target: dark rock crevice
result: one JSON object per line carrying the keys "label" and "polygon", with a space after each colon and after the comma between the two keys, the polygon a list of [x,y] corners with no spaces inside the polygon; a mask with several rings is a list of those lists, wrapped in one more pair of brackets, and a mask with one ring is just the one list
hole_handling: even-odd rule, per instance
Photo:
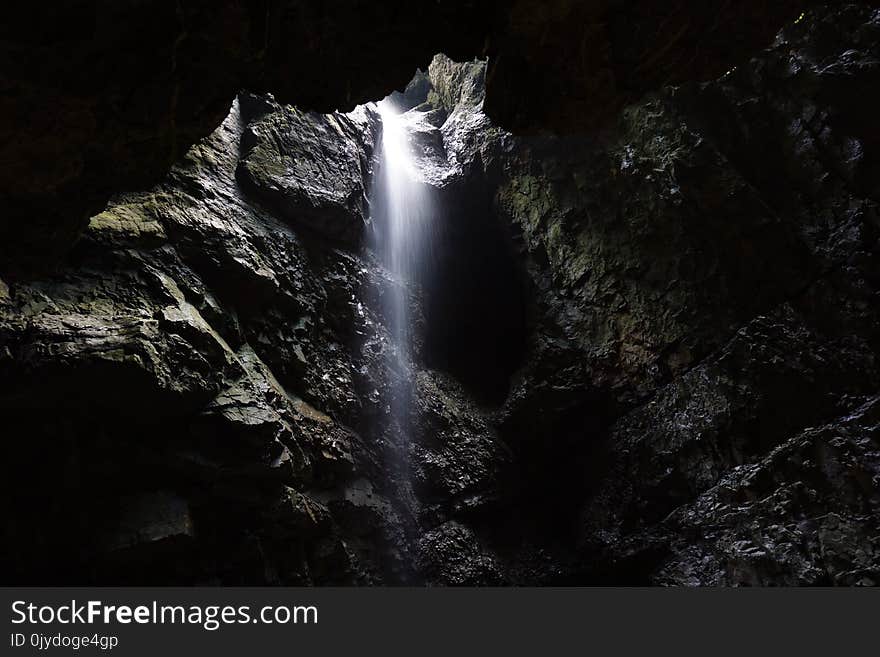
{"label": "dark rock crevice", "polygon": [[431,277],[424,286],[425,335],[423,349],[426,366],[450,373],[484,403],[499,404],[507,395],[512,377],[524,358],[529,320],[526,275],[515,259],[512,242],[493,215],[490,191],[484,184],[471,182],[468,189],[441,197],[440,203],[456,209],[445,225],[436,245]]}

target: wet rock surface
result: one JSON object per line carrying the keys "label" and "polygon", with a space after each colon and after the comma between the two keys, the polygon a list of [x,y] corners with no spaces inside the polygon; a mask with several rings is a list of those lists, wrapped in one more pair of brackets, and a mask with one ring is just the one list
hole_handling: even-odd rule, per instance
{"label": "wet rock surface", "polygon": [[303,115],[294,109],[282,110],[276,108],[248,126],[242,138],[246,146],[237,169],[238,180],[251,195],[263,201],[276,215],[335,240],[358,243],[368,213],[366,184],[370,178],[376,118],[367,107],[360,107],[350,114],[324,115],[317,114]]}
{"label": "wet rock surface", "polygon": [[[449,377],[414,364],[389,372],[384,354],[393,349],[380,302],[397,282],[360,243],[367,226],[366,192],[371,179],[374,142],[381,129],[376,111],[363,107],[348,115],[305,114],[267,98],[243,94],[213,136],[194,147],[158,188],[119,198],[95,218],[60,274],[4,286],[2,302],[2,407],[9,420],[5,477],[9,485],[5,578],[23,582],[220,583],[348,584],[426,582],[428,555],[441,549],[421,535],[451,520],[461,507],[476,510],[495,488],[506,454],[484,411]],[[391,416],[388,396],[402,378],[417,387],[419,440],[410,442]],[[429,577],[446,582],[443,568]]]}
{"label": "wet rock surface", "polygon": [[[878,14],[864,7],[808,12],[778,36],[774,47],[712,83],[672,88],[625,111],[619,127],[593,145],[584,163],[560,167],[539,143],[526,160],[523,176],[514,175],[499,197],[505,212],[520,227],[551,323],[574,364],[552,393],[540,389],[549,360],[559,345],[542,336],[534,345],[524,379],[506,402],[517,419],[556,400],[564,406],[577,386],[600,392],[613,411],[592,438],[601,442],[598,452],[590,452],[592,482],[580,515],[578,544],[594,560],[587,568],[588,581],[668,584],[829,584],[874,582],[878,565],[873,548],[878,496],[870,405],[865,400],[876,393],[878,322],[876,199],[872,185],[857,173],[873,166],[876,129],[850,118],[877,73]],[[838,432],[860,446],[825,458],[806,453],[823,448],[818,437]],[[839,515],[842,541],[824,558],[820,539],[826,516],[836,523]],[[845,501],[829,488],[859,477],[865,485]],[[858,473],[834,483],[835,458],[846,459]],[[858,545],[842,559],[838,545]]]}
{"label": "wet rock surface", "polygon": [[[880,582],[880,402],[877,165],[880,142],[873,116],[880,63],[880,14],[864,5],[808,11],[779,34],[771,48],[712,82],[667,87],[624,108],[615,123],[588,137],[513,137],[482,112],[485,64],[437,57],[396,100],[408,119],[422,170],[443,213],[428,271],[412,288],[414,360],[389,369],[393,345],[382,303],[400,282],[382,268],[363,240],[370,229],[368,196],[382,125],[369,105],[349,114],[319,115],[280,105],[271,97],[241,93],[224,121],[151,190],[118,196],[96,216],[56,274],[0,281],[0,404],[4,417],[4,579],[9,583],[436,584],[874,585]],[[405,427],[389,410],[392,394],[413,394]]]}

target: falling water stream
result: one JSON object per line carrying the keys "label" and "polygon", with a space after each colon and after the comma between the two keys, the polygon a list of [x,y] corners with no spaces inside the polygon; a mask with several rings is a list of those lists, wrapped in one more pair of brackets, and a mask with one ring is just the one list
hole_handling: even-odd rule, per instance
{"label": "falling water stream", "polygon": [[390,407],[392,423],[398,426],[405,440],[409,431],[408,419],[413,390],[410,366],[412,359],[413,337],[411,329],[413,323],[410,287],[424,273],[431,232],[432,200],[429,187],[420,178],[417,160],[413,154],[408,123],[415,115],[398,113],[387,99],[377,105],[382,122],[382,139],[378,155],[377,174],[371,201],[372,225],[372,247],[393,279],[393,283],[383,298],[383,312],[386,318],[392,343],[386,364],[392,381]]}

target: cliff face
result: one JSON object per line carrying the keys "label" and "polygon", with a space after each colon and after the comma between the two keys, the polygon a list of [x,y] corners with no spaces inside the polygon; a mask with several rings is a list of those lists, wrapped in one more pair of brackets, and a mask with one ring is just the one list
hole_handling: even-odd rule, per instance
{"label": "cliff face", "polygon": [[[880,410],[877,173],[880,136],[872,119],[880,73],[880,14],[864,5],[809,11],[781,32],[771,48],[715,81],[669,87],[625,107],[616,121],[586,137],[513,137],[484,114],[486,65],[438,58],[393,100],[415,126],[420,168],[442,215],[427,272],[410,291],[417,345],[408,367],[387,368],[392,342],[383,302],[399,284],[368,248],[369,194],[382,123],[371,105],[326,116],[283,106],[271,97],[240,93],[226,119],[151,190],[118,196],[96,216],[56,274],[0,282],[0,407],[6,420],[5,579],[31,583],[433,583],[874,584],[880,579]],[[400,390],[412,391],[410,428],[398,426],[388,402]]]}
{"label": "cliff face", "polygon": [[[769,50],[714,82],[669,89],[626,110],[617,128],[592,147],[563,149],[549,141],[517,151],[511,177],[499,190],[500,207],[519,229],[552,330],[537,333],[563,336],[561,354],[539,339],[507,403],[518,422],[541,408],[578,403],[577,387],[601,391],[616,410],[600,433],[601,462],[580,515],[579,533],[585,552],[597,555],[591,573],[596,579],[674,584],[876,584],[878,572],[877,383],[878,298],[877,129],[864,120],[864,109],[875,102],[880,15],[864,7],[808,12],[782,32]],[[561,436],[537,431],[544,447]],[[578,364],[546,370],[551,362]],[[534,408],[536,390],[542,390],[541,406]]]}
{"label": "cliff face", "polygon": [[[487,417],[450,377],[432,371],[388,372],[384,355],[392,348],[380,302],[395,282],[360,245],[379,116],[367,107],[346,115],[307,114],[260,97],[241,95],[217,132],[192,149],[160,187],[117,199],[95,218],[60,274],[4,287],[2,302],[2,401],[10,440],[5,475],[12,488],[7,515],[7,576],[30,582],[101,582],[344,583],[501,580],[488,556],[482,565],[473,532],[464,524],[444,524],[458,505],[476,514],[487,504],[507,455]],[[390,426],[389,396],[402,376],[417,390],[417,441],[404,443],[398,426]]]}

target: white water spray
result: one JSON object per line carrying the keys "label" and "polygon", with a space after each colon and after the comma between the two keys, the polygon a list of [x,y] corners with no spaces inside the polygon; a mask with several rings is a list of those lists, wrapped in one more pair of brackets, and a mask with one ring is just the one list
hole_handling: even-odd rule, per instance
{"label": "white water spray", "polygon": [[429,187],[421,179],[417,161],[411,145],[408,121],[419,119],[414,113],[399,114],[386,99],[377,105],[382,121],[382,136],[376,179],[371,202],[373,225],[372,246],[395,282],[382,302],[394,348],[387,364],[392,376],[399,384],[392,386],[392,398],[389,403],[393,420],[405,435],[407,431],[410,398],[413,391],[409,365],[412,359],[412,315],[410,287],[423,274],[429,247],[433,205]]}

